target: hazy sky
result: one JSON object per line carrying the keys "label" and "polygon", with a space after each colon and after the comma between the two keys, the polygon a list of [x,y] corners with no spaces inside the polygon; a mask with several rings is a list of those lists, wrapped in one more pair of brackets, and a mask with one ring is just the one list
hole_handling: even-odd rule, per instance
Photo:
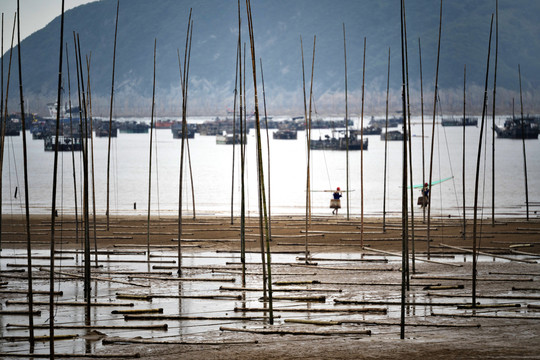
{"label": "hazy sky", "polygon": [[[61,0],[19,0],[20,4],[21,30],[21,40],[36,31],[42,28],[55,18],[61,14]],[[0,12],[4,14],[4,52],[8,50],[11,43],[11,35],[13,27],[13,20],[17,7],[17,0],[0,0]],[[85,3],[96,1],[97,0],[64,0],[65,11]],[[17,36],[15,33],[14,46],[17,42]]]}

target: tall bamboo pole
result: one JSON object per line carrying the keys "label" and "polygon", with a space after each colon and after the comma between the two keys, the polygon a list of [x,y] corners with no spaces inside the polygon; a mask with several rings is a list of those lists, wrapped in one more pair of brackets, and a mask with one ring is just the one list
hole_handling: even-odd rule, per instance
{"label": "tall bamboo pole", "polygon": [[236,113],[237,97],[238,75],[239,49],[240,45],[237,43],[236,61],[235,72],[235,86],[234,90],[233,111],[233,133],[232,160],[231,183],[231,205],[230,224],[232,225],[234,222],[234,179],[235,165],[236,131]]}
{"label": "tall bamboo pole", "polygon": [[498,53],[498,0],[496,0],[496,20],[495,43],[495,54],[494,73],[493,96],[492,124],[492,220],[491,224],[493,228],[495,225],[495,131],[496,101],[496,85],[497,75]]}
{"label": "tall bamboo pole", "polygon": [[[310,125],[307,114],[307,105],[305,85],[305,74],[304,63],[303,46],[302,37],[300,36],[301,53],[302,67],[303,91],[304,109],[304,118],[306,126],[306,149],[308,156],[308,169],[309,167],[310,142],[309,129],[309,125]],[[308,239],[309,231],[309,209],[309,192],[307,186],[309,179],[309,175],[308,173],[306,183],[306,206],[305,229],[305,263],[308,264],[309,262]]]}
{"label": "tall bamboo pole", "polygon": [[522,94],[521,79],[520,64],[518,64],[519,83],[520,89],[520,100],[521,116],[522,144],[524,164],[524,171],[525,189],[526,211],[526,218],[529,222],[529,204],[528,187],[527,164],[525,140],[525,133],[524,118],[523,103]]}
{"label": "tall bamboo pole", "polygon": [[[10,54],[8,68],[8,73],[6,85],[6,90],[5,99],[4,101],[3,94],[1,101],[3,105],[2,113],[3,117],[2,126],[1,142],[0,147],[0,252],[1,250],[1,237],[2,239],[1,231],[2,209],[1,204],[3,200],[1,194],[2,185],[1,178],[2,180],[4,151],[5,139],[5,128],[8,117],[8,100],[11,69],[14,39],[16,22],[17,18],[17,12],[14,15],[12,35],[11,42]],[[3,56],[2,57],[2,85],[3,83]],[[3,54],[3,48],[1,53]]]}
{"label": "tall bamboo pole", "polygon": [[1,129],[0,140],[0,252],[2,249],[2,213],[3,211],[2,206],[3,196],[2,198],[3,162],[4,149],[5,133],[5,126],[3,110],[4,83],[4,55],[3,47],[4,27],[4,13],[2,13],[1,18],[1,40],[0,53],[1,57],[0,62],[0,85],[1,89],[0,93],[0,125]]}
{"label": "tall bamboo pole", "polygon": [[[90,153],[91,164],[92,186],[92,203],[93,209],[92,214],[94,249],[94,262],[96,267],[98,267],[97,237],[96,214],[95,193],[94,158],[93,135],[93,120],[92,111],[91,94],[90,71],[90,61],[88,56],[86,57],[87,67],[87,73],[88,111],[90,122],[90,142],[91,146]],[[90,56],[91,59],[91,53]]]}
{"label": "tall bamboo pole", "polygon": [[242,55],[241,32],[240,0],[238,0],[238,61],[239,85],[240,89],[239,104],[240,130],[240,139],[241,173],[241,219],[240,232],[242,273],[242,285],[245,286],[246,282],[246,269],[245,246],[245,141],[244,112],[243,103],[244,105],[244,93],[242,66]]}
{"label": "tall bamboo pole", "polygon": [[24,181],[25,195],[26,230],[27,240],[27,254],[28,260],[27,264],[28,278],[28,295],[29,317],[29,336],[30,346],[33,352],[35,338],[34,335],[33,308],[33,278],[32,274],[31,247],[30,221],[29,198],[28,176],[27,161],[27,153],[26,130],[24,107],[24,101],[22,80],[21,51],[20,22],[20,17],[19,0],[17,0],[17,26],[18,48],[18,60],[19,88],[21,111],[23,150]]}
{"label": "tall bamboo pole", "polygon": [[80,82],[80,94],[82,94],[82,101],[81,105],[84,111],[84,123],[81,117],[81,122],[83,125],[83,131],[80,132],[84,140],[83,145],[83,205],[84,203],[83,213],[85,229],[84,252],[84,274],[85,278],[84,285],[84,296],[87,304],[86,309],[86,321],[88,324],[90,320],[91,300],[91,291],[90,280],[91,276],[90,265],[90,249],[89,226],[89,196],[88,161],[88,123],[87,109],[84,86],[84,81],[80,43],[79,37],[77,33],[76,38],[76,44],[78,56],[78,66]]}
{"label": "tall bamboo pole", "polygon": [[388,57],[388,62],[387,81],[386,100],[385,123],[385,148],[384,169],[384,173],[383,180],[384,178],[383,189],[383,232],[386,232],[386,194],[387,172],[388,145],[388,138],[386,135],[388,132],[388,122],[389,100],[389,86],[390,64],[390,57],[391,51],[389,46]]}
{"label": "tall bamboo pole", "polygon": [[180,157],[179,191],[178,238],[178,270],[177,272],[180,277],[181,271],[182,253],[181,249],[182,229],[182,207],[183,169],[185,142],[185,140],[187,133],[187,93],[188,73],[187,71],[188,67],[187,63],[188,51],[190,51],[191,43],[192,20],[191,19],[192,9],[190,9],[187,28],[184,61],[182,94],[182,135]]}
{"label": "tall bamboo pole", "polygon": [[113,108],[114,90],[115,68],[116,49],[117,35],[118,24],[119,6],[119,0],[117,0],[116,22],[115,27],[115,32],[113,54],[112,78],[111,91],[109,125],[108,144],[107,167],[107,202],[106,207],[107,227],[107,231],[109,231],[110,223],[109,202],[110,204],[110,164],[111,146],[112,136],[111,138],[112,130],[112,120]]}
{"label": "tall bamboo pole", "polygon": [[471,306],[476,308],[476,286],[477,264],[477,217],[479,182],[480,163],[481,159],[482,142],[487,104],[487,94],[489,71],[489,62],[490,58],[491,42],[493,19],[493,15],[492,13],[491,20],[489,40],[487,62],[486,68],[485,87],[480,132],[476,168],[475,184],[474,207],[473,234],[473,256],[472,279],[472,297]]}
{"label": "tall bamboo pole", "polygon": [[255,105],[255,114],[257,137],[257,148],[259,167],[258,165],[259,179],[259,191],[261,200],[260,202],[262,211],[259,213],[261,236],[261,242],[264,237],[262,226],[263,218],[265,225],[266,245],[267,267],[267,282],[268,288],[269,320],[270,324],[273,324],[273,309],[271,271],[271,256],[269,244],[269,232],[268,221],[266,211],[266,201],[264,179],[264,173],[262,161],[262,154],[260,128],[260,122],[257,89],[256,64],[255,47],[255,43],[253,27],[253,23],[250,0],[246,0],[246,6],[250,39],[250,43],[253,75],[253,81]]}
{"label": "tall bamboo pole", "polygon": [[150,262],[150,226],[151,204],[151,194],[152,160],[152,154],[153,134],[154,120],[155,98],[155,81],[156,59],[156,53],[157,39],[155,38],[154,46],[153,69],[153,90],[152,94],[151,115],[150,133],[149,152],[149,161],[148,184],[148,198],[147,221],[147,258]]}
{"label": "tall bamboo pole", "polygon": [[405,309],[407,280],[407,255],[406,257],[408,238],[408,212],[407,208],[408,204],[407,195],[407,152],[406,135],[407,131],[406,122],[406,74],[405,65],[404,22],[404,0],[401,0],[401,7],[400,11],[401,17],[401,46],[402,80],[402,111],[404,118],[404,123],[403,132],[404,132],[402,168],[402,267],[401,271],[402,275],[401,290],[401,305],[400,328],[400,338],[404,340],[405,332]]}
{"label": "tall bamboo pole", "polygon": [[440,10],[439,33],[438,42],[437,61],[436,70],[435,85],[434,94],[433,117],[432,127],[431,142],[430,160],[429,175],[429,179],[428,190],[429,190],[427,222],[427,258],[430,259],[430,247],[431,231],[430,227],[431,223],[430,219],[431,207],[431,199],[432,195],[431,188],[433,169],[434,142],[434,139],[436,120],[437,101],[438,93],[438,78],[439,70],[440,48],[441,31],[442,23],[442,0],[440,2]]}
{"label": "tall bamboo pole", "polygon": [[[424,110],[423,87],[422,63],[421,41],[418,37],[419,55],[420,86],[421,104],[421,122],[422,144],[422,184],[426,183],[425,182],[425,143],[424,138],[425,140],[424,117]],[[423,222],[425,222],[426,213],[425,215],[426,206],[422,206],[423,214]]]}
{"label": "tall bamboo pole", "polygon": [[263,101],[265,121],[266,132],[267,146],[267,157],[268,165],[267,163],[268,175],[268,200],[267,204],[268,210],[268,232],[269,235],[266,241],[271,240],[271,223],[272,225],[271,218],[271,170],[270,163],[271,165],[270,146],[268,122],[266,103],[266,99],[265,92],[264,79],[262,61],[260,57],[261,80],[262,84],[263,96]]}
{"label": "tall bamboo pole", "polygon": [[465,178],[466,172],[465,162],[466,156],[465,158],[466,152],[466,126],[465,122],[466,116],[466,63],[464,66],[464,72],[463,95],[463,124],[462,129],[463,127],[462,144],[463,149],[462,152],[462,193],[463,199],[462,197],[463,205],[463,238],[466,239],[466,182]]}
{"label": "tall bamboo pole", "polygon": [[[405,64],[406,86],[406,95],[407,115],[404,114],[404,128],[407,127],[407,132],[408,136],[404,136],[404,141],[408,143],[409,177],[411,202],[410,200],[411,212],[411,223],[410,221],[411,228],[412,264],[413,272],[415,272],[415,239],[414,208],[415,205],[413,199],[414,197],[413,180],[412,143],[410,102],[409,91],[408,62],[407,28],[406,23],[406,18],[405,3],[403,9],[404,36],[405,54]],[[409,284],[409,259],[408,242],[407,242],[404,254],[406,257],[406,279],[407,291],[410,291]]]}
{"label": "tall bamboo pole", "polygon": [[[349,138],[350,136],[348,127],[349,123],[348,110],[348,94],[347,71],[347,63],[346,44],[346,40],[345,25],[343,22],[343,29],[344,51],[344,60],[345,82],[345,120],[346,132],[345,130],[346,138],[346,194],[347,220],[351,219],[350,218],[349,199]],[[383,215],[383,229],[384,227],[384,213]]]}
{"label": "tall bamboo pole", "polygon": [[[75,234],[76,242],[78,245],[79,239],[79,222],[78,213],[77,190],[76,177],[75,156],[75,152],[73,146],[71,150],[72,160],[72,170],[74,190],[74,194],[75,226]],[[68,104],[69,108],[70,128],[70,135],[72,139],[74,137],[73,132],[72,114],[72,110],[70,80],[70,72],[68,50],[67,41],[66,43],[66,61],[68,84]]]}
{"label": "tall bamboo pole", "polygon": [[64,0],[62,0],[61,14],[60,33],[59,69],[58,76],[57,99],[57,110],[55,134],[56,137],[54,153],[53,174],[52,202],[51,213],[50,264],[49,293],[49,345],[50,359],[54,359],[55,355],[54,332],[54,291],[55,269],[55,228],[56,206],[57,175],[58,161],[58,144],[61,104],[62,80],[63,44],[64,16]]}
{"label": "tall bamboo pole", "polygon": [[360,235],[360,239],[361,247],[363,247],[364,223],[364,176],[363,172],[364,162],[364,138],[363,134],[364,116],[364,100],[365,68],[366,43],[366,37],[364,37],[363,67],[362,86],[361,114],[361,148],[360,171],[361,185],[360,183],[361,191],[361,216]]}

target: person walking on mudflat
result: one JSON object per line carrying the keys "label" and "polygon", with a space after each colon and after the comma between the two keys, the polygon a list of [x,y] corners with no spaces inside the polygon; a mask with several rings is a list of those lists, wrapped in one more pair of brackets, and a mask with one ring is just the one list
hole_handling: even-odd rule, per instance
{"label": "person walking on mudflat", "polygon": [[342,196],[342,194],[339,186],[336,190],[333,194],[333,199],[331,199],[330,208],[333,208],[332,214],[338,215],[338,209],[341,208],[340,199]]}

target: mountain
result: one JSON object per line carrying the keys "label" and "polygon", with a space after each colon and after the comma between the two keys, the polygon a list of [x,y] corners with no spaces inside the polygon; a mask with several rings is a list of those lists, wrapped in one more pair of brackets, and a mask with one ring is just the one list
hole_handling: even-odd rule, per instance
{"label": "mountain", "polygon": [[[344,114],[344,69],[343,24],[346,28],[349,109],[352,114],[360,113],[364,40],[366,39],[365,72],[365,114],[384,113],[387,72],[388,49],[391,48],[390,86],[391,90],[391,112],[400,109],[401,63],[400,9],[398,0],[274,0],[270,1],[252,0],[252,6],[258,82],[260,87],[260,58],[263,63],[267,107],[270,114],[303,113],[302,70],[300,40],[302,36],[306,77],[309,84],[314,39],[316,35],[314,82],[315,105],[318,113]],[[189,91],[188,110],[190,114],[222,114],[233,105],[238,29],[237,2],[220,0],[120,0],[115,82],[115,115],[149,116],[152,92],[153,58],[154,39],[157,41],[156,90],[156,116],[180,115],[180,84],[177,50],[183,63],[188,15],[192,8],[193,33],[189,74]],[[481,113],[491,16],[495,11],[495,0],[445,0],[443,6],[439,83],[442,111],[461,113],[463,98],[463,71],[467,65],[467,105],[470,112]],[[502,111],[511,112],[512,98],[519,99],[518,65],[520,63],[526,112],[540,112],[540,26],[537,17],[540,12],[540,2],[536,0],[499,0],[497,105]],[[65,13],[65,36],[70,64],[71,94],[74,102],[77,85],[74,59],[73,32],[78,32],[83,56],[89,58],[93,113],[108,116],[110,99],[116,0],[101,0],[75,8]],[[427,109],[432,106],[436,64],[439,20],[439,2],[431,0],[406,1],[408,58],[411,100],[414,111],[418,111],[420,102],[419,38],[421,42],[424,101]],[[45,104],[56,99],[60,22],[60,16],[21,43],[24,93],[31,111],[47,114]],[[252,87],[252,72],[245,5],[242,1],[242,42],[247,45],[246,72],[248,90]],[[18,81],[14,64],[10,92],[10,110],[15,111],[18,101]],[[495,51],[495,27],[494,23],[489,79],[491,99]],[[64,87],[67,95],[67,67],[64,66]],[[4,70],[7,78],[8,51],[5,55]],[[17,65],[17,51],[14,50],[13,63]],[[251,89],[247,100],[252,102],[253,97]]]}

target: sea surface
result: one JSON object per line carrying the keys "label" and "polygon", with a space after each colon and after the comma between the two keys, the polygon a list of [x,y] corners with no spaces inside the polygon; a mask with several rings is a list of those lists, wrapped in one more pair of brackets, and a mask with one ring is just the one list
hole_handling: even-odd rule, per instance
{"label": "sea surface", "polygon": [[[346,176],[346,151],[311,150],[310,178],[312,215],[332,216],[329,204],[333,189],[349,190],[343,197],[339,216],[346,216],[348,201],[350,216],[360,216],[363,208],[364,216],[382,216],[384,203],[387,216],[400,216],[402,205],[402,175],[403,143],[399,141],[388,142],[386,181],[386,200],[384,187],[385,143],[378,135],[368,135],[369,146],[367,151],[350,151],[348,186]],[[156,129],[154,133],[151,176],[149,178],[149,150],[150,134],[128,134],[119,132],[112,142],[110,182],[110,215],[146,215],[149,208],[152,215],[178,216],[179,199],[180,139],[173,139],[170,129]],[[420,117],[412,117],[413,184],[421,184],[431,176],[433,182],[450,177],[454,178],[432,187],[431,212],[433,216],[463,216],[463,179],[465,179],[465,205],[467,218],[473,216],[475,181],[479,144],[480,127],[465,127],[465,173],[463,173],[463,128],[436,125],[432,136],[432,118],[425,116],[424,137]],[[186,157],[182,187],[183,195],[183,215],[230,215],[232,210],[234,215],[240,215],[241,190],[240,146],[216,144],[215,136],[197,135],[189,141],[191,172]],[[298,131],[298,140],[273,140],[271,129],[269,134],[270,162],[269,166],[266,132],[262,132],[266,197],[269,201],[271,215],[306,214],[307,156],[305,131]],[[526,207],[524,159],[522,140],[495,139],[495,216],[525,216]],[[43,140],[33,140],[27,131],[29,197],[31,214],[49,214],[51,208],[54,152],[44,152]],[[2,213],[14,216],[24,214],[24,190],[22,136],[6,138],[4,160],[2,194]],[[82,152],[75,152],[75,186],[71,151],[59,154],[57,205],[58,213],[73,214],[75,206],[74,193],[76,186],[79,214],[82,200]],[[492,129],[490,116],[484,130],[484,139],[481,144],[478,196],[479,217],[490,218],[492,214]],[[93,138],[94,185],[90,192],[95,194],[95,210],[97,215],[104,215],[106,210],[108,138]],[[528,181],[528,194],[530,217],[537,217],[540,210],[540,140],[525,140]],[[250,217],[258,214],[256,139],[253,129],[248,136],[245,179],[246,211]],[[313,129],[312,139],[324,138],[333,131]],[[209,117],[190,117],[187,122],[198,123],[213,119]],[[360,129],[361,119],[352,118],[356,129]],[[413,194],[415,204],[421,190],[415,188]],[[421,216],[422,209],[415,205],[415,216]],[[149,117],[122,120],[150,121]],[[501,115],[496,122],[502,125],[505,117]],[[150,178],[151,182],[150,208],[148,204]],[[432,162],[430,155],[432,141],[434,149]],[[370,118],[364,118],[365,127]],[[273,117],[277,120],[288,117]]]}

